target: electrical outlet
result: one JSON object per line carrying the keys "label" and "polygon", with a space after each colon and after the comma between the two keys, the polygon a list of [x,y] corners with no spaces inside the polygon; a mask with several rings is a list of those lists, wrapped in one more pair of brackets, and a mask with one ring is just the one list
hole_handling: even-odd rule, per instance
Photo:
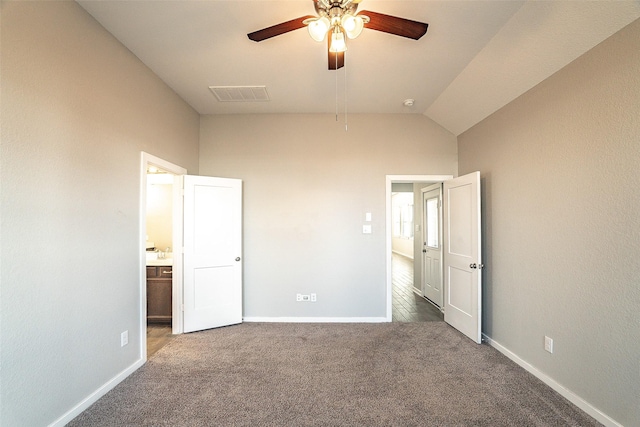
{"label": "electrical outlet", "polygon": [[296,294],[296,301],[298,302],[302,301],[302,294],[298,294],[300,293]]}
{"label": "electrical outlet", "polygon": [[315,293],[311,293],[310,296],[311,303],[312,302],[316,302],[317,300],[317,295]]}
{"label": "electrical outlet", "polygon": [[553,353],[553,339],[547,336],[545,336],[544,341],[544,347],[545,351],[550,352],[548,353]]}
{"label": "electrical outlet", "polygon": [[127,330],[121,333],[121,347],[123,347],[128,344],[128,330]]}

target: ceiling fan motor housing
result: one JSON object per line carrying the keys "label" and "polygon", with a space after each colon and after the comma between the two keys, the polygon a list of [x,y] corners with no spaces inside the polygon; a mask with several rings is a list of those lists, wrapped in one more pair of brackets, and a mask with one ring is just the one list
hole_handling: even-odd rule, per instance
{"label": "ceiling fan motor housing", "polygon": [[314,3],[317,14],[322,17],[323,16],[328,18],[333,26],[339,23],[343,15],[348,14],[355,15],[358,5],[351,0],[344,1],[338,0],[319,0]]}

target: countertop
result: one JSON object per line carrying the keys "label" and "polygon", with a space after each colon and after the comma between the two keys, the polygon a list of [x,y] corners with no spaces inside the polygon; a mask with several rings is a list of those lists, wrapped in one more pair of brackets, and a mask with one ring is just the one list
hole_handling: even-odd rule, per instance
{"label": "countertop", "polygon": [[146,262],[146,266],[172,266],[173,264],[173,258],[158,258],[156,259],[147,259]]}

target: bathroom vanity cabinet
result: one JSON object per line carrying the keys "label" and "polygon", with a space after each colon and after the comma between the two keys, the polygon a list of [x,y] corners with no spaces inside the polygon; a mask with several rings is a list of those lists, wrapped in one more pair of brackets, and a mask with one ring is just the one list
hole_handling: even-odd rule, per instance
{"label": "bathroom vanity cabinet", "polygon": [[172,266],[146,266],[147,300],[147,319],[148,323],[171,323],[172,315]]}

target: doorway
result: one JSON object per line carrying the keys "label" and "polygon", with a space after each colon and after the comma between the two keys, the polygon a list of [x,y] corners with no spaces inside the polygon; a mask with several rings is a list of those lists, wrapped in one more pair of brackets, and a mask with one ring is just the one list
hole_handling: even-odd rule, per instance
{"label": "doorway", "polygon": [[[149,354],[155,352],[175,334],[180,332],[182,317],[170,313],[178,313],[181,302],[181,273],[182,269],[180,245],[173,243],[182,241],[182,213],[178,186],[174,184],[176,176],[186,174],[186,169],[144,152],[141,154],[140,207],[140,314],[140,337],[148,337],[140,340],[140,354],[145,361]],[[148,298],[151,294],[147,292],[147,276],[151,276],[153,289],[151,295],[154,302],[151,314],[147,312]],[[164,326],[160,323],[148,323],[149,314],[157,320],[170,322]],[[171,308],[166,307],[167,302]]]}
{"label": "doorway", "polygon": [[166,344],[172,337],[172,289],[173,249],[174,245],[172,224],[174,175],[156,166],[148,166],[147,173],[146,252],[147,332],[147,357],[151,356]]}
{"label": "doorway", "polygon": [[[420,256],[414,256],[412,264],[409,260],[398,259],[393,250],[393,211],[392,204],[393,184],[408,184],[419,183],[426,187],[430,184],[437,184],[454,177],[451,175],[387,175],[386,180],[386,263],[387,321],[393,321],[394,297],[394,256],[396,256],[396,272],[413,268],[411,276],[411,283],[415,279],[417,283],[412,283],[412,292],[406,294],[409,305],[412,298],[416,303],[421,300],[426,304],[430,304],[422,296],[422,292],[416,293],[416,288],[420,287],[422,271],[422,260]],[[422,231],[422,225],[420,220],[419,230],[415,234],[417,237],[416,243],[420,242]],[[416,254],[422,254],[422,246],[415,244],[414,248],[419,248],[413,252]],[[396,299],[395,302],[396,307],[402,302]],[[418,206],[422,204],[421,196],[419,196]],[[419,217],[416,213],[415,218],[421,218],[422,212]],[[437,313],[437,309],[433,308],[434,312],[433,314]],[[398,315],[395,320],[398,321]]]}
{"label": "doorway", "polygon": [[[416,322],[439,321],[443,320],[443,316],[439,309],[425,300],[419,274],[414,282],[414,258],[423,254],[419,251],[421,238],[420,225],[424,223],[420,218],[420,204],[416,202],[417,191],[422,185],[415,183],[392,183],[392,277],[393,296],[392,309],[392,322]],[[417,262],[418,268],[421,263]]]}

